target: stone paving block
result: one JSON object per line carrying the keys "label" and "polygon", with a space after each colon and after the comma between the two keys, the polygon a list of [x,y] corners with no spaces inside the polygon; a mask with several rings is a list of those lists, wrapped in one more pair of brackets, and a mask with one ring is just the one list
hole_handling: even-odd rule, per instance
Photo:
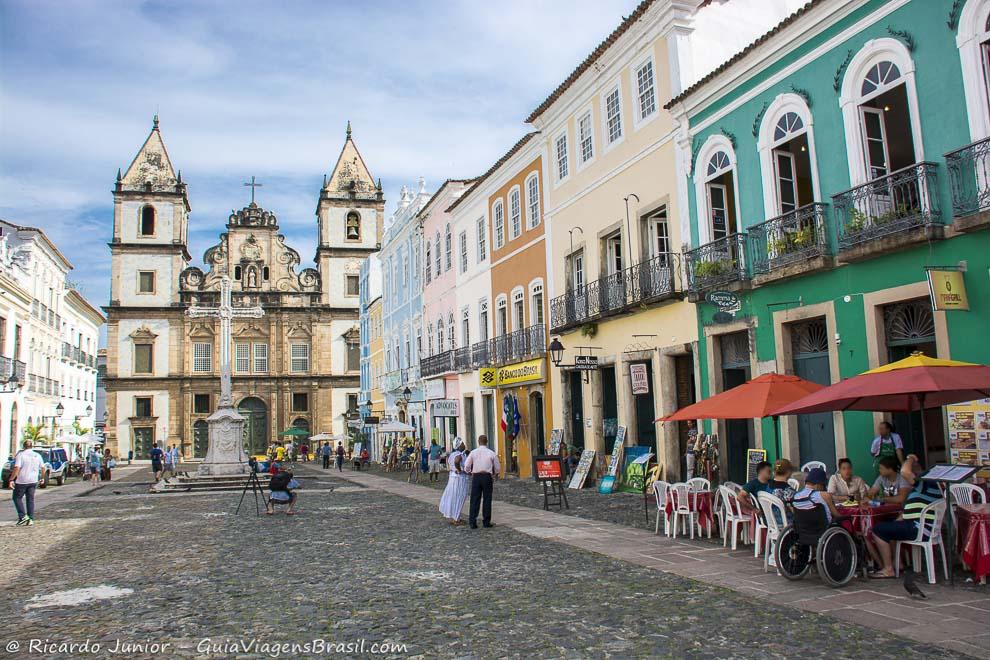
{"label": "stone paving block", "polygon": [[937,642],[952,639],[965,639],[976,636],[979,626],[972,621],[956,618],[947,618],[945,619],[930,619],[928,625],[920,626],[911,626],[895,631],[898,633],[918,641],[929,642]]}
{"label": "stone paving block", "polygon": [[927,613],[931,616],[941,617],[945,616],[950,617],[954,617],[979,623],[985,626],[990,626],[990,610],[983,609],[956,604],[950,604],[948,605],[940,605],[931,607]]}
{"label": "stone paving block", "polygon": [[957,615],[947,612],[942,616],[933,613],[937,611],[931,608],[925,609],[915,608],[899,603],[887,600],[859,605],[864,612],[870,612],[900,619],[906,623],[929,624],[942,621],[946,618],[953,618]]}
{"label": "stone paving block", "polygon": [[830,611],[826,613],[829,616],[861,625],[868,625],[871,627],[889,632],[902,630],[905,626],[905,622],[899,619],[877,614],[865,615],[861,609],[855,608],[845,608]]}

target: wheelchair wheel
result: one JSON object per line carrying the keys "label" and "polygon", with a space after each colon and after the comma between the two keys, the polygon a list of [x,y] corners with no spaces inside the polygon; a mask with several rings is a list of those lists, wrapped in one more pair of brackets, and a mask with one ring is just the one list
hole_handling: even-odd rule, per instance
{"label": "wheelchair wheel", "polygon": [[778,569],[783,576],[790,580],[800,580],[808,573],[812,560],[812,548],[799,542],[797,532],[792,525],[783,530],[778,540],[776,550],[776,560]]}
{"label": "wheelchair wheel", "polygon": [[835,588],[843,586],[852,580],[855,574],[858,563],[858,555],[854,539],[846,530],[840,527],[832,527],[825,531],[820,540],[817,549],[817,561],[818,571],[823,580],[830,586]]}

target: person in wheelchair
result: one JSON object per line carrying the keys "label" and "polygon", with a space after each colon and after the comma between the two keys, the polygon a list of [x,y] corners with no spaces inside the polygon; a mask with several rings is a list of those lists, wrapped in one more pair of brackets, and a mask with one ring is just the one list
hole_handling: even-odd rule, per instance
{"label": "person in wheelchair", "polygon": [[858,568],[861,553],[855,539],[837,522],[843,517],[837,509],[828,493],[824,491],[828,480],[822,468],[814,468],[806,475],[804,488],[797,493],[793,499],[794,521],[782,533],[778,543],[778,568],[786,578],[793,580],[802,578],[814,563],[819,574],[826,583],[834,587],[842,586],[850,581]]}

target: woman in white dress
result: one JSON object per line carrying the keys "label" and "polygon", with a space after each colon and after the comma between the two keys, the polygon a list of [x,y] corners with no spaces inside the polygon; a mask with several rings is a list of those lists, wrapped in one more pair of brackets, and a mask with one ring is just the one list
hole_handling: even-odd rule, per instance
{"label": "woman in white dress", "polygon": [[462,525],[464,522],[460,518],[463,505],[469,493],[469,476],[463,469],[463,464],[465,460],[465,444],[463,440],[455,437],[454,450],[448,458],[447,463],[449,471],[448,482],[442,495],[439,505],[439,512],[453,525]]}

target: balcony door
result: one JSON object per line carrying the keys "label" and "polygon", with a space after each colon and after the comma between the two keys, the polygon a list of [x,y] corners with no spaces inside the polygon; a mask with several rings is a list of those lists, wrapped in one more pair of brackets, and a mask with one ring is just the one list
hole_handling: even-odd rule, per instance
{"label": "balcony door", "polygon": [[712,242],[717,241],[725,238],[729,234],[728,219],[727,190],[725,185],[718,183],[707,183],[709,211],[710,209],[712,228]]}
{"label": "balcony door", "polygon": [[570,275],[568,279],[568,283],[571,295],[568,301],[567,319],[570,324],[587,318],[587,301],[585,260],[583,250],[571,255],[569,259],[570,264]]}
{"label": "balcony door", "polygon": [[671,272],[670,255],[671,251],[667,213],[667,207],[663,206],[645,218],[646,246],[646,262],[641,265],[639,277],[640,298],[651,298],[668,293],[671,289]]}
{"label": "balcony door", "polygon": [[788,214],[798,209],[798,194],[796,172],[796,162],[793,154],[778,148],[774,153],[774,162],[776,173],[777,192],[780,214]]}
{"label": "balcony door", "polygon": [[606,277],[599,290],[602,300],[602,311],[620,309],[625,303],[625,293],[623,276],[624,262],[624,248],[622,242],[621,232],[617,232],[605,239],[605,269]]}
{"label": "balcony door", "polygon": [[890,161],[883,110],[872,107],[865,106],[860,108],[862,133],[864,142],[864,153],[868,175],[871,180],[883,177],[891,172],[888,165]]}

